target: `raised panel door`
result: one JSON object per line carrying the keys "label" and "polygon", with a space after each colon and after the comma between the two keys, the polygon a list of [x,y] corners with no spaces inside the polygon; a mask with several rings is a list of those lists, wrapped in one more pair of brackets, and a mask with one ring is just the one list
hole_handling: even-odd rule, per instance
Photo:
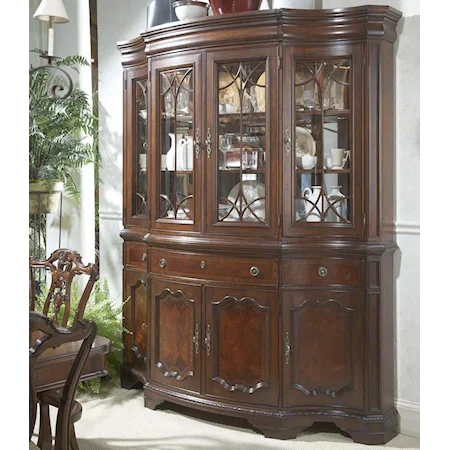
{"label": "raised panel door", "polygon": [[143,375],[145,379],[148,379],[147,349],[148,347],[149,311],[148,306],[148,291],[147,274],[140,272],[126,271],[124,279],[125,290],[125,297],[123,307],[123,326],[127,331],[123,334],[124,350],[124,363],[128,364],[137,369]]}
{"label": "raised panel door", "polygon": [[151,285],[152,299],[152,334],[151,371],[151,380],[190,391],[200,392],[200,344],[201,334],[200,323],[201,287],[194,285],[153,280]]}
{"label": "raised panel door", "polygon": [[283,320],[282,335],[283,355],[282,359],[283,375],[283,406],[343,406],[358,409],[364,409],[363,396],[363,310],[363,293],[313,290],[283,292]]}
{"label": "raised panel door", "polygon": [[225,398],[240,402],[273,405],[277,404],[277,386],[276,382],[277,366],[277,292],[270,291],[246,290],[206,287],[206,316],[204,336],[205,347],[204,354],[206,395]]}

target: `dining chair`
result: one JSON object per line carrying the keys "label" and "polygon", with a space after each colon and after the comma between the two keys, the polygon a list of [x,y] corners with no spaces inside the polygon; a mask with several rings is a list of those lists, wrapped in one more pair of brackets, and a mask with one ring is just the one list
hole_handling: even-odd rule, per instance
{"label": "dining chair", "polygon": [[[37,403],[48,408],[50,404],[58,409],[56,422],[55,437],[55,443],[52,447],[51,430],[49,436],[41,437],[41,426],[39,432],[38,448],[42,450],[66,450],[78,448],[74,430],[73,423],[81,417],[81,405],[74,398],[81,373],[89,355],[97,330],[95,322],[85,319],[79,320],[70,328],[58,326],[53,319],[43,314],[33,311],[29,311],[29,336],[30,340],[29,351],[29,431],[30,449],[34,444],[31,440],[36,421],[37,409]],[[62,390],[38,393],[36,385],[35,368],[38,359],[46,350],[77,341],[82,341],[78,351],[74,359]]]}
{"label": "dining chair", "polygon": [[[95,283],[99,277],[97,264],[83,264],[81,255],[75,250],[62,248],[56,250],[45,260],[40,260],[34,257],[29,257],[29,307],[30,311],[38,310],[44,315],[50,318],[55,325],[66,327],[74,324],[83,317],[87,303]],[[50,426],[49,405],[58,402],[58,390],[63,386],[71,366],[79,351],[80,343],[71,342],[62,345],[55,350],[48,348],[37,360],[35,369],[36,381],[36,389],[40,397],[46,401],[40,402],[40,435],[38,444],[41,448],[47,446],[50,433]],[[86,365],[81,375],[81,381],[102,377],[108,373],[106,357],[110,349],[110,340],[102,336],[96,336]],[[77,275],[84,276],[85,282],[79,302],[74,302],[72,296],[72,286]],[[71,429],[74,430],[73,424],[81,415],[81,406],[78,402],[71,412]],[[77,450],[76,440],[74,437],[72,450]]]}

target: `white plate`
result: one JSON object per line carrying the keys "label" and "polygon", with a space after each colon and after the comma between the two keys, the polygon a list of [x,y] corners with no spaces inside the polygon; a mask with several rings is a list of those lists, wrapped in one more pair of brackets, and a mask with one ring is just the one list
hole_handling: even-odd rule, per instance
{"label": "white plate", "polygon": [[[242,200],[243,209],[245,209],[243,217],[244,221],[260,222],[249,210],[246,206],[251,203],[250,207],[252,210],[261,221],[265,221],[265,201],[266,193],[264,184],[255,180],[245,180],[240,183],[236,184],[231,190],[228,197],[229,205],[219,205],[219,210],[222,217],[226,215],[226,212],[230,209],[232,204],[236,203],[236,207],[239,208],[239,200],[236,202],[238,196],[240,191],[240,186],[242,183],[242,187],[244,196]],[[239,218],[239,214],[234,207],[228,217],[226,217],[225,221],[234,221]],[[261,198],[261,201],[256,199]]]}
{"label": "white plate", "polygon": [[[223,72],[219,72],[219,89],[218,93],[219,97],[219,105],[227,105],[225,113],[231,113],[235,112],[239,106],[239,90],[240,80],[238,76],[233,83],[233,78],[230,74]],[[224,86],[229,86],[224,89],[220,89],[226,87]]]}
{"label": "white plate", "polygon": [[296,137],[295,141],[296,145],[296,157],[299,158],[307,154],[314,156],[316,153],[316,144],[314,139],[309,130],[305,128],[297,126],[296,129]]}
{"label": "white plate", "polygon": [[[264,87],[256,86],[255,90],[256,92],[256,103],[259,110],[259,112],[265,112],[266,98],[266,88]],[[264,71],[263,73],[259,78],[256,84],[266,86],[266,82],[265,73]]]}

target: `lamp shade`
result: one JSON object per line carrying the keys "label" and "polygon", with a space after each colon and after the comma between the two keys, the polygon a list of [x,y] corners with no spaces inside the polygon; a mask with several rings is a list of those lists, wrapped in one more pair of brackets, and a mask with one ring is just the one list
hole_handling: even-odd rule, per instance
{"label": "lamp shade", "polygon": [[33,17],[38,20],[48,22],[50,19],[50,17],[53,17],[55,23],[64,23],[69,22],[69,18],[65,8],[62,0],[42,0]]}

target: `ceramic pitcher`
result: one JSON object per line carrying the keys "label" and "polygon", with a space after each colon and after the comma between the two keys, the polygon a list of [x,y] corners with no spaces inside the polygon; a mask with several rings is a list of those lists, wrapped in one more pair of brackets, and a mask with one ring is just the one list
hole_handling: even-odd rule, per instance
{"label": "ceramic pitcher", "polygon": [[305,214],[308,215],[306,219],[307,222],[321,222],[322,205],[321,192],[321,186],[312,186],[312,188],[307,187],[302,191],[302,195],[305,207]]}

